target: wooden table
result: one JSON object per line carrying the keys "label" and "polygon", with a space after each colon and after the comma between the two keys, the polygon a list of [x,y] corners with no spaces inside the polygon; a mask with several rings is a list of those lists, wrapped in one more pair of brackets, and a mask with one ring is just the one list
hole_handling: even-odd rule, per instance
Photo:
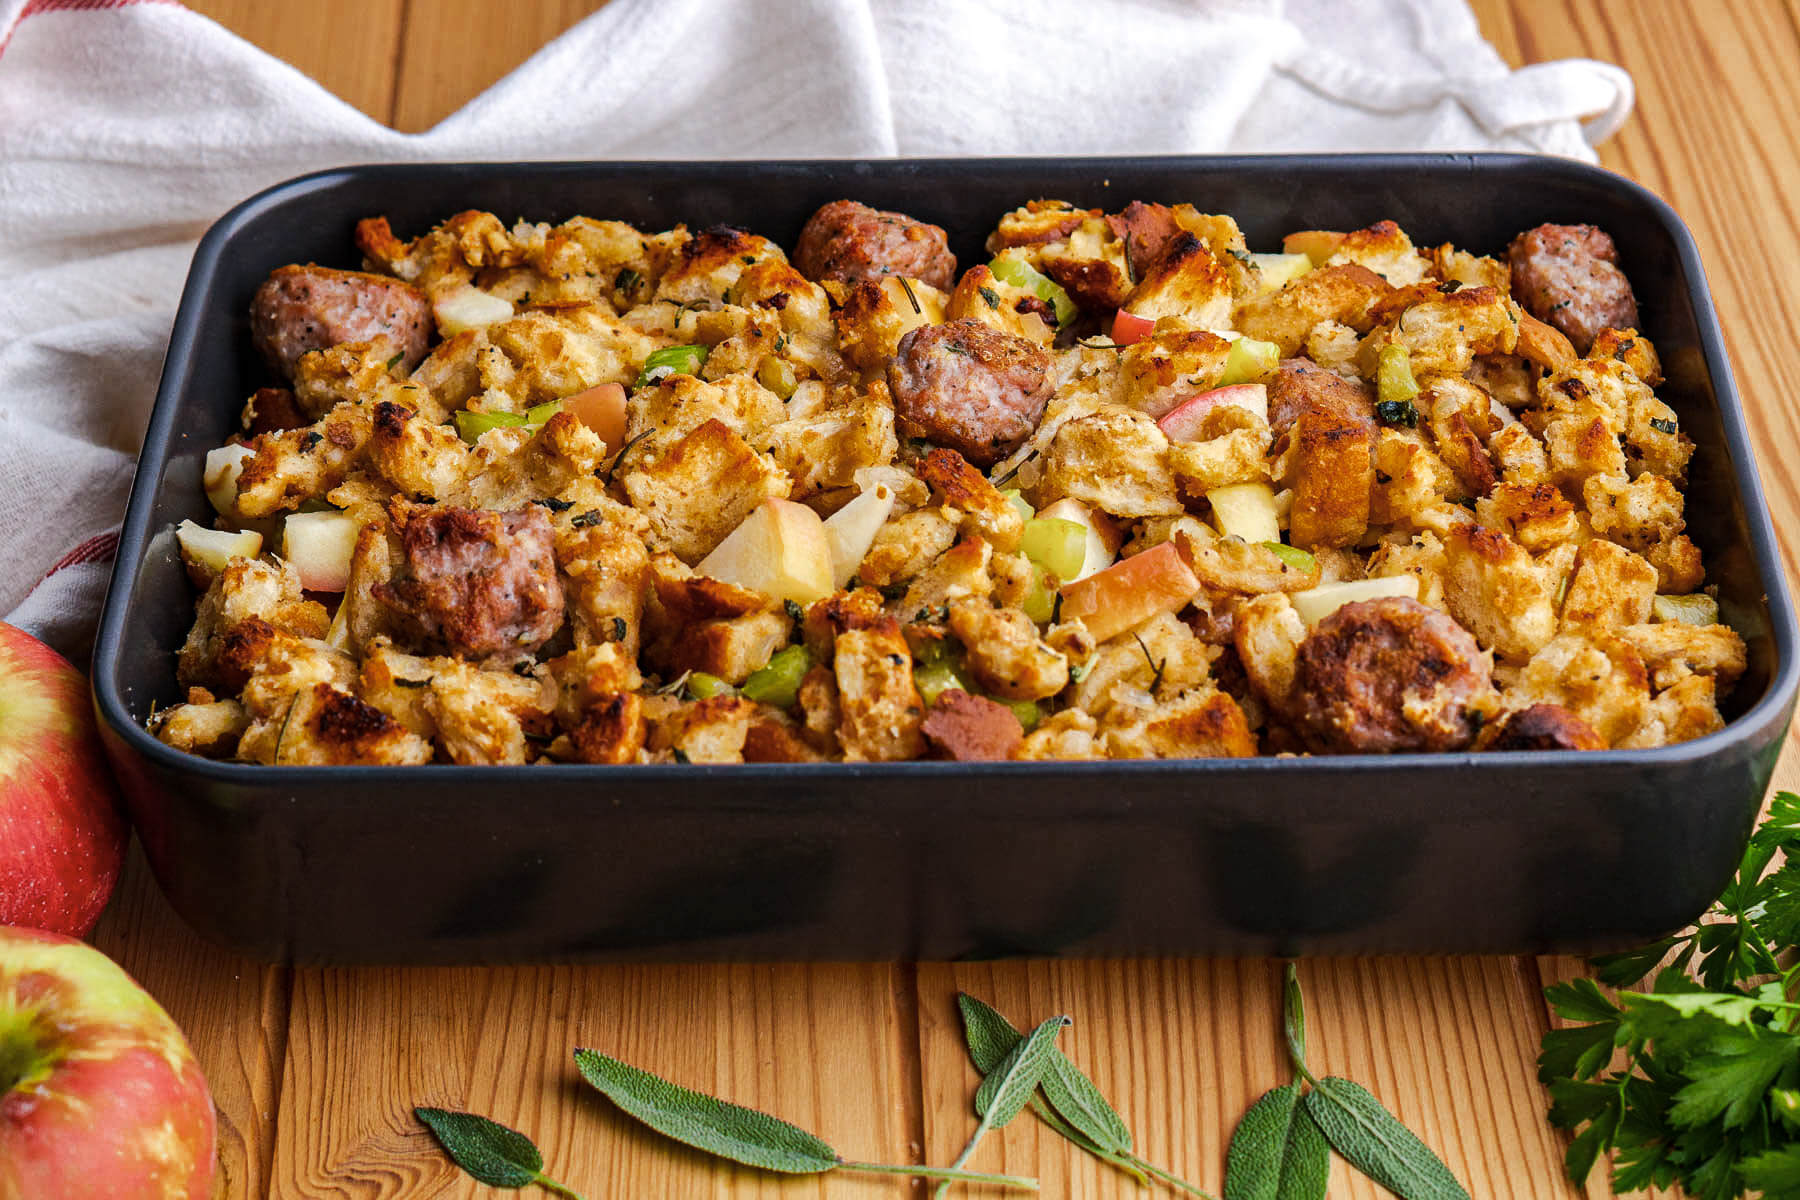
{"label": "wooden table", "polygon": [[[410,1115],[415,1103],[472,1109],[530,1132],[558,1177],[594,1197],[901,1196],[907,1186],[892,1179],[788,1180],[721,1168],[643,1132],[575,1085],[569,1051],[582,1044],[799,1122],[862,1160],[949,1162],[970,1134],[973,1076],[960,1045],[953,995],[969,989],[1021,1022],[1065,1011],[1076,1019],[1063,1044],[1122,1109],[1147,1158],[1217,1192],[1230,1128],[1261,1091],[1286,1079],[1277,1026],[1279,963],[1217,960],[1059,961],[1026,963],[448,969],[295,969],[254,965],[204,944],[174,918],[137,859],[95,938],[164,1002],[195,1043],[220,1110],[222,1196],[493,1196],[446,1164]],[[1696,233],[1713,284],[1779,526],[1800,515],[1800,410],[1784,370],[1800,319],[1800,177],[1792,158],[1800,139],[1800,0],[1638,0],[1475,0],[1484,32],[1514,64],[1578,55],[1615,61],[1637,77],[1638,112],[1601,157],[1670,200]],[[1540,987],[1580,968],[1570,959],[1462,958],[1307,961],[1301,969],[1310,999],[1314,1068],[1360,1079],[1440,1152],[1476,1198],[1572,1196],[1532,1062],[1547,1020]],[[428,128],[598,3],[594,0],[315,0],[309,4],[197,0],[195,6],[314,76],[355,105],[405,131]],[[1040,1176],[1049,1197],[1138,1195],[1121,1176],[1100,1170],[1026,1118],[985,1144],[974,1166]],[[1386,1195],[1336,1163],[1332,1197]],[[1800,761],[1790,747],[1776,772],[1777,786],[1800,787]],[[1597,1175],[1587,1194],[1608,1194]]]}

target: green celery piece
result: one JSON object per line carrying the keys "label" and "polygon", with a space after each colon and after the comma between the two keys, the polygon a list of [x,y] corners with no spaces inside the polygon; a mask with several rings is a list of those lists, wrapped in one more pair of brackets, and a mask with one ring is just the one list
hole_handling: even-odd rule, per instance
{"label": "green celery piece", "polygon": [[1035,623],[1042,625],[1050,623],[1055,615],[1057,593],[1048,587],[1045,570],[1033,561],[1031,586],[1021,608]]}
{"label": "green celery piece", "polygon": [[1379,350],[1377,371],[1378,403],[1389,405],[1398,405],[1412,400],[1421,390],[1411,370],[1410,352],[1406,347],[1390,343]]}
{"label": "green celery piece", "polygon": [[686,691],[696,699],[703,700],[718,696],[728,696],[736,694],[736,690],[724,680],[711,674],[696,671],[689,674],[686,683]]}
{"label": "green celery piece", "polygon": [[1316,568],[1316,558],[1310,553],[1304,550],[1284,543],[1271,541],[1260,543],[1262,547],[1268,549],[1289,566],[1303,572],[1310,572]]}
{"label": "green celery piece", "polygon": [[918,666],[914,669],[914,684],[927,706],[934,705],[943,692],[953,689],[959,689],[973,694],[974,690],[971,684],[959,674],[954,665],[946,659]]}
{"label": "green celery piece", "polygon": [[796,702],[801,681],[814,664],[811,654],[804,645],[792,645],[776,653],[765,666],[750,674],[745,680],[740,691],[747,699],[781,708],[789,708]]}
{"label": "green celery piece", "polygon": [[709,347],[696,344],[688,344],[663,348],[652,353],[646,358],[638,376],[633,385],[634,390],[659,382],[668,375],[683,374],[697,377],[709,353]]}
{"label": "green celery piece", "polygon": [[1077,315],[1078,309],[1064,288],[1021,260],[1010,258],[996,258],[988,265],[995,278],[1010,285],[1026,289],[1052,306],[1059,328],[1068,325]]}
{"label": "green celery piece", "polygon": [[764,359],[758,368],[757,377],[762,386],[784,400],[788,399],[797,388],[797,377],[791,364],[785,360],[773,357]]}
{"label": "green celery piece", "polygon": [[1026,522],[1019,549],[1028,558],[1062,580],[1072,580],[1079,574],[1085,561],[1087,546],[1087,530],[1081,523],[1061,518],[1034,517]]}
{"label": "green celery piece", "polygon": [[495,428],[524,426],[527,422],[524,415],[504,412],[475,412],[468,410],[461,410],[455,413],[454,419],[458,434],[466,442],[472,444],[482,435]]}
{"label": "green celery piece", "polygon": [[1245,337],[1240,337],[1232,342],[1218,386],[1227,386],[1260,381],[1275,371],[1280,361],[1280,348],[1278,344]]}
{"label": "green celery piece", "polygon": [[996,698],[998,702],[1010,709],[1018,720],[1026,733],[1032,732],[1042,718],[1042,711],[1037,702],[1028,700],[1009,700]]}
{"label": "green celery piece", "polygon": [[1031,520],[1035,515],[1035,510],[1023,497],[1020,489],[1016,488],[1001,489],[1000,494],[1018,511],[1022,520]]}

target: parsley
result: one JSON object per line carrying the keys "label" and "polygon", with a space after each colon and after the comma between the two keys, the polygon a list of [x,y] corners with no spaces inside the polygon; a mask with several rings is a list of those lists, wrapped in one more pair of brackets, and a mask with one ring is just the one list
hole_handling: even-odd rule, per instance
{"label": "parsley", "polygon": [[1461,289],[1463,285],[1460,280],[1452,279],[1443,282],[1438,285],[1437,290],[1442,294],[1452,294]]}
{"label": "parsley", "polygon": [[1399,425],[1411,428],[1417,427],[1419,420],[1418,410],[1411,399],[1382,401],[1378,402],[1375,407],[1375,413],[1378,420],[1387,425]]}
{"label": "parsley", "polygon": [[1677,422],[1670,419],[1652,418],[1648,421],[1652,428],[1663,433],[1672,435],[1677,432]]}
{"label": "parsley", "polygon": [[639,443],[651,435],[655,431],[647,429],[635,437],[628,440],[622,447],[601,476],[604,482],[610,486],[613,481],[614,475],[627,453]]}
{"label": "parsley", "polygon": [[642,278],[639,272],[628,268],[619,272],[614,281],[615,290],[631,295],[636,289]]}
{"label": "parsley", "polygon": [[993,289],[985,286],[978,289],[979,293],[984,301],[990,309],[998,309],[1000,302],[999,294]]}
{"label": "parsley", "polygon": [[602,513],[597,509],[590,509],[578,514],[571,519],[571,525],[576,528],[587,528],[599,524],[604,519]]}
{"label": "parsley", "polygon": [[627,639],[629,628],[627,621],[622,617],[614,617],[612,622],[613,642],[623,642]]}
{"label": "parsley", "polygon": [[302,453],[309,452],[315,448],[323,439],[323,435],[316,431],[310,431],[301,438],[299,449]]}
{"label": "parsley", "polygon": [[554,512],[560,513],[566,511],[573,506],[574,502],[553,497],[544,497],[535,502]]}
{"label": "parsley", "polygon": [[[1551,1006],[1570,1025],[1544,1035],[1538,1077],[1550,1087],[1552,1124],[1576,1132],[1565,1157],[1570,1177],[1582,1182],[1602,1155],[1611,1154],[1611,1186],[1616,1193],[1678,1184],[1695,1196],[1721,1200],[1751,1192],[1789,1197],[1800,1156],[1800,1005],[1789,998],[1800,984],[1800,966],[1791,953],[1800,942],[1800,795],[1777,793],[1736,874],[1701,925],[1642,948],[1590,960],[1599,980],[1578,979],[1546,989]],[[1655,972],[1649,988],[1608,994],[1599,985],[1631,989]]]}

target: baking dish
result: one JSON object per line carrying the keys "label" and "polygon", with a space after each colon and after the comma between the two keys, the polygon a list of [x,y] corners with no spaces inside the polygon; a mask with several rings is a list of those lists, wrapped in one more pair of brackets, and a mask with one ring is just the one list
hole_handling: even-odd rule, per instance
{"label": "baking dish", "polygon": [[[199,245],[176,321],[97,640],[93,680],[106,740],[157,879],[178,911],[205,936],[258,959],[309,962],[479,962],[606,958],[943,958],[1015,955],[1578,951],[1626,945],[1686,924],[1716,895],[1739,856],[1792,712],[1797,681],[1792,612],[1725,351],[1694,243],[1668,207],[1643,189],[1595,167],[1527,156],[1426,155],[1048,160],[382,165],[326,171],[271,188],[221,218]],[[1420,243],[1498,253],[1515,232],[1546,221],[1598,223],[1614,236],[1669,378],[1660,391],[1697,444],[1688,491],[1689,532],[1703,548],[1726,617],[1747,639],[1750,667],[1726,704],[1727,728],[1698,740],[1656,750],[1082,763],[466,768],[273,768],[204,761],[161,746],[142,727],[153,707],[178,700],[174,658],[193,616],[172,530],[183,518],[211,519],[200,483],[203,454],[231,433],[243,398],[264,379],[248,338],[248,298],[270,269],[292,261],[357,266],[350,230],[359,217],[384,213],[406,237],[465,207],[549,222],[581,214],[657,227],[734,223],[788,244],[818,204],[846,196],[944,225],[961,262],[980,261],[981,239],[1001,213],[1039,195],[1112,208],[1138,198],[1234,214],[1256,248],[1295,228],[1356,228],[1391,217]]]}

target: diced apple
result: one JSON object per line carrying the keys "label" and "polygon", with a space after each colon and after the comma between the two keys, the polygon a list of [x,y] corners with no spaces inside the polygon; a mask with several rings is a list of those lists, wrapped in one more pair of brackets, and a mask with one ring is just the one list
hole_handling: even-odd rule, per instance
{"label": "diced apple", "polygon": [[254,531],[223,531],[204,527],[190,520],[184,520],[177,526],[176,537],[183,559],[196,583],[207,581],[222,572],[233,557],[254,558],[261,552],[262,536]]}
{"label": "diced apple", "polygon": [[618,448],[624,444],[626,425],[626,391],[620,383],[606,383],[565,398],[561,410],[569,413],[595,433],[610,448]]}
{"label": "diced apple", "polygon": [[230,514],[237,497],[237,484],[244,462],[255,453],[249,445],[231,444],[208,451],[203,470],[203,485],[210,503],[220,514]]}
{"label": "diced apple", "polygon": [[1291,593],[1289,598],[1295,609],[1310,628],[1344,604],[1388,597],[1401,597],[1417,600],[1419,591],[1419,578],[1411,573],[1396,576],[1327,583],[1302,591]]}
{"label": "diced apple", "polygon": [[1158,419],[1158,426],[1169,439],[1175,441],[1193,441],[1199,438],[1204,420],[1214,408],[1224,405],[1234,405],[1248,410],[1267,420],[1268,408],[1266,383],[1228,385],[1196,394]]}
{"label": "diced apple", "polygon": [[1277,290],[1289,282],[1314,269],[1315,264],[1309,255],[1302,253],[1254,253],[1249,256],[1260,270],[1261,288],[1264,293]]}
{"label": "diced apple", "polygon": [[834,589],[830,539],[818,514],[802,503],[771,498],[758,507],[696,567],[699,573],[783,599],[805,604],[829,596]]}
{"label": "diced apple", "polygon": [[1277,506],[1272,488],[1267,483],[1251,482],[1213,489],[1205,493],[1213,511],[1215,525],[1223,535],[1238,537],[1249,543],[1279,542],[1281,537]]}
{"label": "diced apple", "polygon": [[334,512],[296,513],[285,518],[282,537],[282,556],[294,566],[305,589],[323,592],[343,592],[349,580],[351,561],[361,526],[357,519],[346,513]]}
{"label": "diced apple", "polygon": [[333,648],[347,654],[355,653],[348,626],[349,606],[348,602],[340,602],[323,640]]}
{"label": "diced apple", "polygon": [[1081,619],[1098,641],[1105,641],[1130,629],[1161,612],[1176,612],[1186,605],[1202,586],[1173,542],[1165,542],[1083,579],[1061,587],[1063,620]]}
{"label": "diced apple", "polygon": [[442,291],[433,300],[433,313],[441,333],[447,337],[471,330],[480,329],[512,317],[514,313],[513,305],[504,299],[467,284],[461,284]]}
{"label": "diced apple", "polygon": [[893,492],[886,485],[879,484],[862,492],[823,522],[831,557],[833,585],[842,589],[855,574],[878,532],[890,516],[895,500]]}
{"label": "diced apple", "polygon": [[1283,251],[1289,254],[1305,254],[1314,266],[1320,266],[1334,254],[1346,235],[1342,232],[1315,230],[1304,230],[1288,234],[1283,240]]}
{"label": "diced apple", "polygon": [[1130,346],[1153,334],[1155,323],[1154,319],[1137,316],[1121,308],[1116,312],[1111,331],[1111,340],[1118,346]]}
{"label": "diced apple", "polygon": [[1104,569],[1113,562],[1121,541],[1120,533],[1110,518],[1096,512],[1086,504],[1073,498],[1065,497],[1047,506],[1038,516],[1075,522],[1086,529],[1086,551],[1080,571],[1064,582],[1085,579]]}

